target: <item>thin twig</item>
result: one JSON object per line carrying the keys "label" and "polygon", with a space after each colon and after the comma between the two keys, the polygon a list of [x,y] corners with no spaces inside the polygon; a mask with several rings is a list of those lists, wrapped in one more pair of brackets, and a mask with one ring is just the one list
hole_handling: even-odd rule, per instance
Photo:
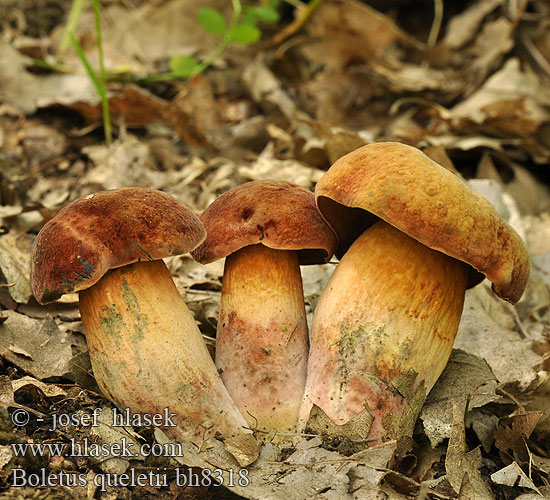
{"label": "thin twig", "polygon": [[502,388],[501,387],[497,387],[495,391],[500,393],[508,398],[517,405],[520,409],[524,409],[524,407],[522,403],[516,398],[511,394],[506,391]]}
{"label": "thin twig", "polygon": [[511,312],[518,327],[520,331],[520,332],[525,339],[529,339],[530,337],[529,333],[527,331],[523,325],[523,324],[516,309],[513,305],[509,304],[508,303],[508,307]]}
{"label": "thin twig", "polygon": [[434,0],[434,17],[430,31],[427,43],[427,47],[434,47],[437,41],[441,27],[443,16],[444,7],[443,0]]}
{"label": "thin twig", "polygon": [[538,49],[535,45],[530,38],[525,35],[521,36],[521,40],[524,45],[532,57],[542,70],[546,72],[550,76],[550,63]]}
{"label": "thin twig", "polygon": [[295,20],[280,31],[272,38],[270,45],[274,45],[277,46],[300,30],[306,22],[320,5],[322,4],[324,0],[311,0],[305,7],[299,10]]}

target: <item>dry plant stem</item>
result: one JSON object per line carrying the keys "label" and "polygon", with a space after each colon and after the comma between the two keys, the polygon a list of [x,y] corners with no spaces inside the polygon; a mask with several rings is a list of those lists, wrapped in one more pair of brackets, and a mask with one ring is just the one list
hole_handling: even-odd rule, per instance
{"label": "dry plant stem", "polygon": [[308,337],[301,277],[296,251],[273,250],[262,245],[251,245],[227,257],[224,272],[221,303],[217,334],[216,363],[226,387],[252,428],[269,432],[258,436],[269,440],[273,439],[273,434],[295,432],[299,407],[305,384],[308,347]]}
{"label": "dry plant stem", "polygon": [[307,384],[301,415],[301,428],[305,427],[313,404],[322,409],[332,422],[341,426],[368,408],[374,419],[368,437],[385,436],[388,415],[399,416],[408,401],[397,389],[399,377],[405,374],[417,374],[415,385],[423,381],[428,392],[443,370],[449,358],[460,321],[467,281],[468,268],[464,263],[430,249],[384,222],[377,222],[358,238],[343,257],[328,283],[316,308],[313,322]]}
{"label": "dry plant stem", "polygon": [[136,413],[162,413],[164,408],[177,415],[174,420],[178,427],[164,429],[173,439],[192,442],[200,446],[218,430],[226,438],[247,434],[247,423],[231,399],[218,374],[193,317],[180,295],[163,261],[156,260],[133,264],[116,269],[105,276],[91,288],[80,291],[80,309],[95,378],[103,392],[121,408],[127,408]]}

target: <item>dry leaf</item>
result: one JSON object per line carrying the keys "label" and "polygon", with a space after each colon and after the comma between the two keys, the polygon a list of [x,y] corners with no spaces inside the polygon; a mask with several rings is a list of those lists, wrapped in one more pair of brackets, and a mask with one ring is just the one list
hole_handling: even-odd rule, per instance
{"label": "dry leaf", "polygon": [[54,105],[68,105],[80,101],[95,104],[100,100],[90,79],[85,75],[72,74],[39,76],[27,72],[25,67],[30,61],[0,39],[0,59],[2,63],[2,71],[0,71],[0,95],[5,100],[13,104],[26,113],[31,114],[39,108]]}
{"label": "dry leaf", "polygon": [[525,389],[538,382],[537,372],[533,368],[542,362],[542,358],[529,349],[521,334],[503,327],[490,318],[477,295],[485,293],[479,286],[466,293],[464,309],[455,343],[455,347],[485,359],[500,383]]}
{"label": "dry leaf", "polygon": [[523,471],[515,461],[513,463],[491,475],[491,479],[496,483],[508,486],[518,486],[530,489],[540,493],[538,489],[533,482]]}
{"label": "dry leaf", "polygon": [[32,295],[30,284],[30,256],[32,243],[32,239],[29,235],[12,231],[0,236],[0,268],[7,282],[15,285],[8,288],[10,294],[14,301],[21,303],[27,303]]}
{"label": "dry leaf", "polygon": [[[40,379],[65,376],[71,372],[72,349],[70,339],[67,334],[60,331],[55,322],[51,317],[41,320],[32,319],[12,311],[7,311],[8,318],[0,327],[0,356],[34,377]],[[13,351],[20,351],[25,352],[26,356],[22,356]]]}
{"label": "dry leaf", "polygon": [[471,41],[478,32],[484,18],[501,4],[500,0],[480,0],[470,5],[462,12],[452,17],[447,26],[445,36],[442,43],[448,47],[455,49],[459,49],[467,43]]}
{"label": "dry leaf", "polygon": [[487,487],[484,482],[479,471],[482,459],[479,447],[469,452],[466,446],[464,419],[465,402],[461,403],[454,402],[452,406],[452,426],[445,464],[448,479],[456,492],[461,491],[463,482],[467,476],[470,485],[467,487],[470,491],[474,492],[476,500],[487,500],[494,499],[493,495]]}
{"label": "dry leaf", "polygon": [[424,430],[433,447],[450,437],[453,421],[453,407],[458,406],[465,407],[467,400],[469,409],[481,407],[500,398],[495,393],[497,381],[487,362],[483,359],[463,351],[454,349],[448,364],[427,398],[420,415],[423,423]]}
{"label": "dry leaf", "polygon": [[261,105],[275,106],[287,119],[292,120],[296,113],[296,105],[283,89],[280,82],[272,71],[267,67],[260,55],[255,61],[247,66],[243,73],[243,80],[247,87],[255,102]]}
{"label": "dry leaf", "polygon": [[126,137],[113,143],[110,147],[105,145],[97,145],[85,147],[81,150],[89,156],[95,166],[86,173],[82,182],[94,186],[93,191],[126,187],[135,187],[158,188],[164,183],[165,173],[157,171],[148,144],[131,135],[127,135]]}
{"label": "dry leaf", "polygon": [[28,376],[23,377],[12,381],[12,387],[14,392],[16,392],[20,389],[29,385],[33,386],[39,389],[48,397],[63,397],[67,395],[67,392],[62,388],[53,384],[49,383],[44,383],[32,377]]}

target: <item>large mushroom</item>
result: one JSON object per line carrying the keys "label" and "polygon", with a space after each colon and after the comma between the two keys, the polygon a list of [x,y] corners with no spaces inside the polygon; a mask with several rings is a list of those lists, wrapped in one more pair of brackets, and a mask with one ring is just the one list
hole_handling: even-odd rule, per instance
{"label": "large mushroom", "polygon": [[200,217],[207,230],[207,239],[192,254],[200,263],[208,263],[226,256],[216,342],[216,365],[229,392],[252,427],[263,432],[262,438],[279,440],[282,434],[295,432],[300,404],[305,384],[308,348],[308,334],[300,269],[300,264],[326,263],[336,248],[336,238],[317,212],[313,194],[306,189],[287,182],[255,181],[241,185],[217,198]]}
{"label": "large mushroom", "polygon": [[[67,293],[79,291],[79,305],[95,379],[105,395],[121,408],[129,408],[132,413],[163,414],[165,408],[176,415],[173,421],[178,427],[165,429],[175,439],[193,442],[199,446],[216,432],[247,449],[257,449],[255,439],[245,428],[247,423],[230,397],[219,376],[192,315],[180,295],[162,258],[191,251],[205,239],[206,233],[201,221],[184,205],[171,196],[156,190],[136,188],[127,188],[96,193],[70,203],[42,228],[33,245],[31,271],[31,284],[34,295],[40,303],[48,303]],[[254,452],[243,463],[255,460]]]}
{"label": "large mushroom", "polygon": [[314,314],[306,389],[300,415],[300,428],[309,427],[318,431],[338,434],[347,425],[345,433],[356,439],[375,439],[383,436],[396,437],[404,431],[403,425],[414,426],[415,414],[447,363],[458,328],[466,289],[479,283],[485,276],[493,282],[493,290],[500,297],[512,303],[519,301],[526,284],[530,266],[527,248],[517,233],[502,220],[487,200],[472,191],[457,177],[430,159],[418,149],[398,143],[378,143],[363,147],[339,159],[318,182],[315,195],[319,212],[339,237],[338,255],[341,260],[323,292]]}

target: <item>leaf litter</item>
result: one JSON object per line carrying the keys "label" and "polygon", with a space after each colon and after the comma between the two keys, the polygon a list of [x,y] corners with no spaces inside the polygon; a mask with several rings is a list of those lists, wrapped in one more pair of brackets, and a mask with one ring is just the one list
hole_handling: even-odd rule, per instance
{"label": "leaf litter", "polygon": [[[431,4],[420,9],[413,2],[325,0],[297,32],[286,38],[275,35],[295,14],[294,7],[284,5],[282,25],[266,28],[261,43],[250,47],[230,46],[208,71],[189,80],[145,81],[145,77],[167,71],[169,57],[183,55],[205,58],[217,44],[216,36],[205,33],[196,20],[196,9],[205,6],[217,8],[228,17],[231,12],[227,1],[139,0],[133,5],[105,2],[102,6],[103,44],[107,66],[114,76],[108,87],[117,141],[108,147],[101,138],[101,101],[73,51],[57,52],[66,21],[66,11],[55,7],[45,22],[23,3],[12,2],[1,26],[0,72],[0,400],[4,408],[26,407],[42,415],[110,407],[95,385],[74,295],[55,305],[39,306],[31,296],[29,281],[30,245],[41,226],[69,201],[105,189],[134,186],[158,188],[175,196],[199,214],[220,194],[248,180],[285,179],[311,189],[334,160],[361,145],[382,140],[398,140],[421,148],[445,167],[467,179],[526,240],[532,257],[532,270],[525,295],[515,307],[497,301],[485,283],[468,292],[454,351],[446,369],[427,399],[399,462],[391,458],[404,444],[391,441],[347,456],[339,443],[318,437],[303,437],[287,450],[264,444],[260,459],[250,467],[251,486],[229,490],[198,488],[200,498],[329,499],[412,498],[431,499],[550,498],[550,91],[549,6],[542,0],[508,2],[477,0],[465,5],[443,1],[443,16],[432,20]],[[167,260],[173,279],[192,310],[213,355],[224,262],[202,266],[186,255]],[[8,499],[20,493],[9,489],[9,468],[32,465],[11,455],[9,443],[69,439],[38,427],[13,429],[5,412],[0,414],[0,487]],[[205,451],[187,445],[181,464],[169,458],[108,461],[119,472],[131,467],[224,466],[235,462],[215,439]],[[115,487],[104,493],[83,488],[49,489],[59,498],[197,498],[173,484],[168,489]],[[308,323],[336,261],[302,269]],[[93,16],[84,10],[75,33],[94,66],[97,60]],[[103,422],[96,439],[113,444],[122,437],[153,442],[152,432],[114,434],[109,422]],[[105,464],[66,460],[65,466],[94,478]],[[40,463],[51,468],[59,466],[51,457]],[[91,437],[90,429],[81,428],[78,438]],[[35,58],[42,59],[51,69],[37,67]]]}

